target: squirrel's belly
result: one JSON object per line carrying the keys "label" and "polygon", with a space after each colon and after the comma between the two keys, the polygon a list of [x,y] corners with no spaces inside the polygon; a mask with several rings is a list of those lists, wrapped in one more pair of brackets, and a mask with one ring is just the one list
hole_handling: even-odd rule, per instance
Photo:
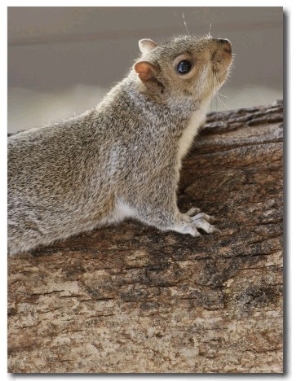
{"label": "squirrel's belly", "polygon": [[127,203],[120,199],[116,200],[115,208],[111,211],[110,215],[101,221],[100,224],[111,224],[118,223],[126,219],[133,218],[137,215],[134,209],[127,204]]}

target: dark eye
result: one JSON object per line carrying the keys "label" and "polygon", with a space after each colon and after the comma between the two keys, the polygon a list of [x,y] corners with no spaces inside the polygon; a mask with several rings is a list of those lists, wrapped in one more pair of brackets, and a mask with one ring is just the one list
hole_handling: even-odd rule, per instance
{"label": "dark eye", "polygon": [[180,62],[179,63],[176,68],[177,72],[180,74],[186,74],[191,70],[191,66],[192,68],[191,62],[187,61],[188,60],[184,60]]}

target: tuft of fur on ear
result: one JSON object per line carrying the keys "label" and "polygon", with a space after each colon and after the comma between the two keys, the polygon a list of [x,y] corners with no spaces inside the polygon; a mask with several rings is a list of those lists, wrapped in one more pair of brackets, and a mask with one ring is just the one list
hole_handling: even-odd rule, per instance
{"label": "tuft of fur on ear", "polygon": [[142,54],[148,53],[149,52],[154,49],[157,45],[153,40],[149,39],[143,39],[139,40],[139,48]]}
{"label": "tuft of fur on ear", "polygon": [[143,82],[147,82],[154,79],[156,74],[158,73],[159,69],[158,67],[146,61],[140,61],[135,64],[134,67],[135,72],[137,73],[139,77]]}

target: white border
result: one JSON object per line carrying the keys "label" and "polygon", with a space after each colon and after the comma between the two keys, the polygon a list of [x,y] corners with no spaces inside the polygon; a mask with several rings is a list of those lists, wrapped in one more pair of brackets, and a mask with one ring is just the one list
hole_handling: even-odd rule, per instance
{"label": "white border", "polygon": [[[7,374],[6,317],[6,308],[7,304],[6,289],[7,273],[6,244],[6,136],[7,112],[7,6],[195,6],[199,7],[204,6],[283,6],[288,22],[286,33],[288,38],[285,61],[289,64],[286,68],[288,84],[286,84],[287,98],[289,104],[285,103],[288,126],[287,140],[285,147],[285,152],[289,167],[285,174],[286,181],[285,189],[288,206],[286,221],[289,232],[285,231],[287,245],[285,256],[288,257],[285,281],[288,286],[285,292],[289,295],[286,313],[287,317],[286,328],[288,328],[287,357],[287,373],[284,379],[296,380],[300,379],[299,350],[300,330],[299,297],[300,288],[298,271],[300,270],[299,260],[300,254],[299,243],[297,239],[299,228],[297,218],[300,212],[299,208],[300,200],[300,164],[299,151],[300,138],[299,133],[300,129],[299,106],[300,101],[299,88],[299,60],[298,55],[300,34],[299,30],[300,18],[298,2],[290,0],[282,1],[269,1],[255,0],[246,2],[230,1],[212,1],[206,2],[186,0],[180,4],[169,1],[154,0],[150,2],[126,1],[108,1],[104,2],[87,0],[70,2],[53,0],[51,1],[11,1],[1,2],[0,9],[0,14],[1,68],[1,109],[2,121],[0,145],[1,183],[1,208],[1,255],[0,302],[2,314],[1,318],[0,343],[0,367],[1,381],[5,376],[10,380],[19,376]],[[69,376],[68,379],[87,379],[88,376]],[[111,379],[111,376],[98,375],[103,379]],[[238,375],[234,378],[239,377],[252,379],[254,377]],[[28,375],[25,380],[36,379],[38,378]],[[154,375],[146,378],[163,378],[162,376]],[[264,380],[265,376],[259,375],[254,378]],[[219,378],[231,378],[231,375],[216,377]],[[179,376],[175,379],[182,379],[188,376]],[[202,378],[211,378],[213,377],[198,375]]]}

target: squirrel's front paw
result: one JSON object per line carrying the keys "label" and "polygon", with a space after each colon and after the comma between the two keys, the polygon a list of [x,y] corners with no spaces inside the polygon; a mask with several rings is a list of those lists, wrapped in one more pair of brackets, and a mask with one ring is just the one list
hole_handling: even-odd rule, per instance
{"label": "squirrel's front paw", "polygon": [[189,210],[184,216],[184,221],[185,220],[177,230],[179,232],[183,234],[189,234],[194,237],[201,236],[197,229],[202,229],[209,234],[215,232],[221,232],[214,225],[210,224],[214,219],[213,217],[201,212],[199,208],[194,207]]}

